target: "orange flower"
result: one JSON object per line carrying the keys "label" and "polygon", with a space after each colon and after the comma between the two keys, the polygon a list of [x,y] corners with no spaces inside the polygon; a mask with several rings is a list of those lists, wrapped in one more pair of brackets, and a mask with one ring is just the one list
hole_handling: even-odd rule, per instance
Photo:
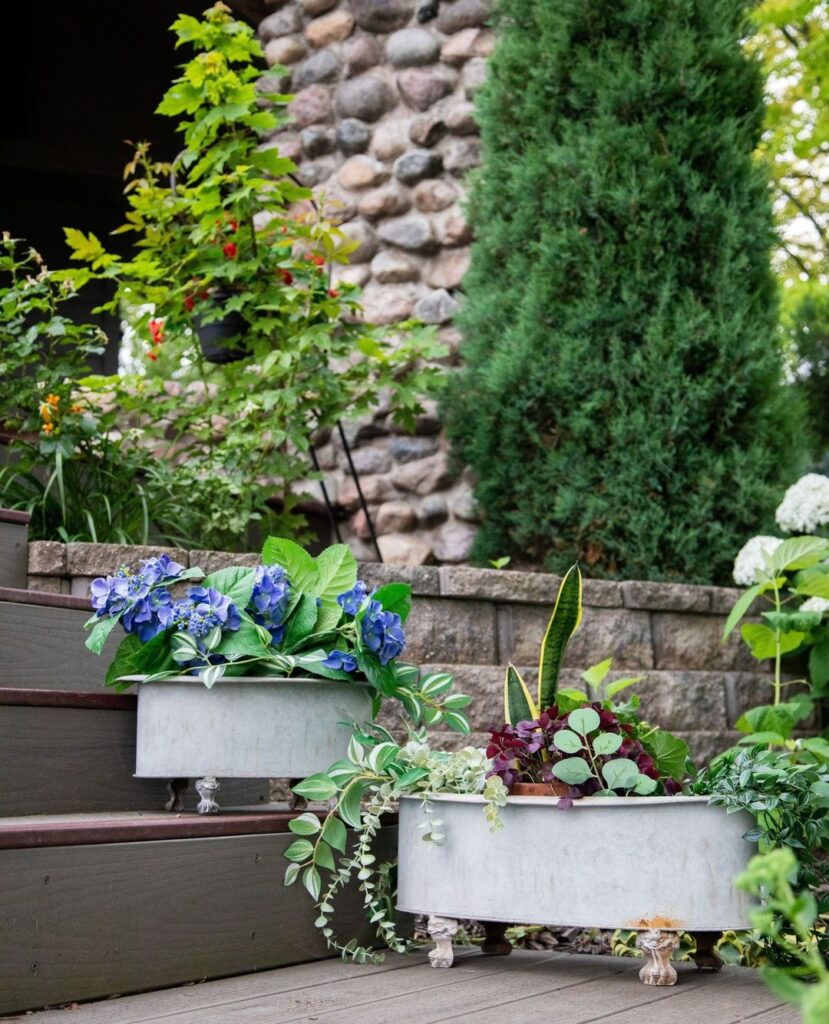
{"label": "orange flower", "polygon": [[70,408],[70,412],[77,415],[83,413],[84,409],[83,405],[79,403],[75,403]]}
{"label": "orange flower", "polygon": [[54,425],[47,422],[42,426],[42,432],[48,435],[54,431]]}
{"label": "orange flower", "polygon": [[44,402],[39,407],[40,416],[44,422],[48,423],[51,421],[52,413],[52,406]]}
{"label": "orange flower", "polygon": [[60,401],[60,397],[53,393],[51,393],[46,396],[46,402],[51,406],[57,408]]}

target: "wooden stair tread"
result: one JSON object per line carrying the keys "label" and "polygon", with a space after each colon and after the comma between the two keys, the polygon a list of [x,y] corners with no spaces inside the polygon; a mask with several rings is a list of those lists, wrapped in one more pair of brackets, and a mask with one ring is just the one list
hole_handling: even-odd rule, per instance
{"label": "wooden stair tread", "polygon": [[[16,849],[36,847],[102,844],[285,833],[289,831],[289,822],[303,812],[289,810],[285,804],[258,805],[230,808],[215,815],[199,815],[193,812],[133,811],[38,815],[0,818],[0,849]],[[323,808],[315,812],[322,818],[327,813]]]}
{"label": "wooden stair tread", "polygon": [[13,510],[0,507],[0,522],[10,523],[28,526],[31,520],[30,514],[24,511],[18,510]]}
{"label": "wooden stair tread", "polygon": [[[289,832],[289,822],[303,812],[289,809],[285,804],[259,805],[229,808],[216,815],[201,815],[191,812],[176,813],[152,811],[97,812],[70,814],[36,815],[0,818],[0,849],[20,849],[36,847],[89,845],[250,835],[279,834]],[[384,825],[397,824],[397,814],[384,815]],[[313,810],[322,820],[326,817],[327,810],[319,806]]]}
{"label": "wooden stair tread", "polygon": [[12,587],[0,586],[0,602],[41,606],[84,611],[91,615],[92,611],[90,598]]}
{"label": "wooden stair tread", "polygon": [[137,697],[135,693],[118,693],[111,689],[103,689],[99,691],[79,691],[25,687],[16,687],[9,679],[4,679],[0,691],[0,705],[13,706],[52,707],[98,709],[137,710]]}

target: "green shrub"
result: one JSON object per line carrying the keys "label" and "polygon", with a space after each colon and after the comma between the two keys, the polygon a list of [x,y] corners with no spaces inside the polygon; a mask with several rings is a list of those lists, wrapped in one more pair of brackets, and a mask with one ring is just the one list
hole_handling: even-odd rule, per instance
{"label": "green shrub", "polygon": [[500,0],[495,15],[501,34],[478,105],[485,160],[473,191],[470,212],[477,231],[462,320],[465,365],[451,384],[444,407],[456,452],[477,474],[476,494],[484,519],[475,554],[484,560],[501,554],[560,570],[579,557],[598,575],[709,582],[727,580],[735,548],[771,514],[781,484],[797,471],[797,407],[780,385],[781,359],[775,340],[777,301],[768,255],[773,239],[766,173],[751,157],[762,127],[761,71],[740,49],[747,3],[725,0]]}

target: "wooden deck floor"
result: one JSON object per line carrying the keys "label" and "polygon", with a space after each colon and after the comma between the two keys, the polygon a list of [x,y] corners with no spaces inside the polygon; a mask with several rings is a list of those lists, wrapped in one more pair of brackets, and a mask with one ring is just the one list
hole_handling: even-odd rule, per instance
{"label": "wooden deck floor", "polygon": [[697,972],[693,964],[678,964],[679,984],[670,988],[645,987],[637,979],[639,960],[516,950],[507,958],[484,957],[476,951],[459,955],[452,970],[432,970],[421,952],[404,958],[392,955],[380,967],[360,966],[331,960],[27,1015],[29,1024],[198,1024],[398,1024],[510,1024],[671,1024],[799,1024],[799,1012],[781,1002],[766,989],[756,972],[740,968],[726,968],[719,974]]}

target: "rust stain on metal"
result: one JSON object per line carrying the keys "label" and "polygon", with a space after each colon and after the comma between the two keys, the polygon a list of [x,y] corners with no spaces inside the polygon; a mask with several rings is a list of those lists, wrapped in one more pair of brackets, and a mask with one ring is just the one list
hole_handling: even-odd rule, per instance
{"label": "rust stain on metal", "polygon": [[626,927],[636,929],[659,930],[669,930],[673,931],[682,929],[684,927],[681,921],[659,915],[645,918],[641,918],[627,922]]}

